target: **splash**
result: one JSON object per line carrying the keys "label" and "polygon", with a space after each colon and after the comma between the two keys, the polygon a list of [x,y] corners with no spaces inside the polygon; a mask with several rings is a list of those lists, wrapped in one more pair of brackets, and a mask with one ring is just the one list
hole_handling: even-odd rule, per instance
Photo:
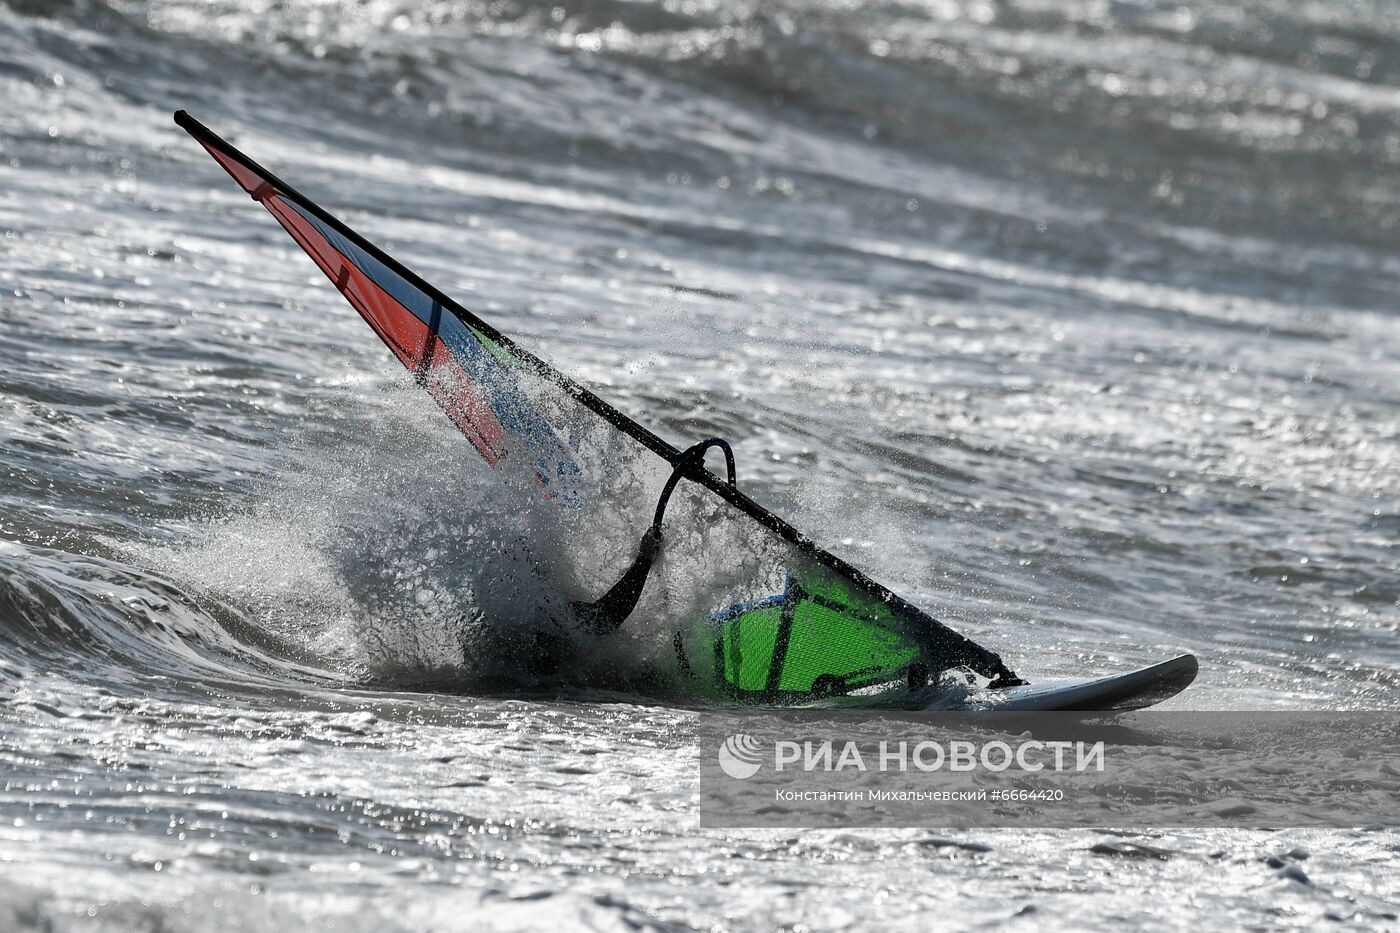
{"label": "splash", "polygon": [[[301,658],[362,684],[470,690],[502,685],[667,691],[673,638],[668,619],[704,617],[704,608],[766,553],[763,540],[724,518],[722,502],[681,488],[667,520],[694,533],[675,535],[664,550],[642,607],[620,632],[601,638],[579,631],[567,606],[600,594],[636,549],[657,467],[639,458],[610,457],[608,482],[587,484],[595,502],[585,515],[545,498],[536,484],[480,460],[407,378],[395,378],[341,398],[356,429],[337,431],[324,446],[290,447],[239,503],[181,529],[177,542],[125,548],[134,558],[218,603],[230,604]],[[714,553],[756,555],[728,569],[715,567]]]}

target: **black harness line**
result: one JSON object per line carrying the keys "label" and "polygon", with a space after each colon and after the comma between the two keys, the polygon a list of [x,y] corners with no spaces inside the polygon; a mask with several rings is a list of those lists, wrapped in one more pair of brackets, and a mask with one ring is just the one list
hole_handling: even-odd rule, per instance
{"label": "black harness line", "polygon": [[664,515],[671,496],[682,478],[697,481],[704,468],[704,458],[709,449],[719,447],[725,455],[728,486],[736,488],[735,458],[731,446],[722,438],[709,438],[693,445],[680,453],[658,499],[652,523],[642,537],[636,558],[622,576],[604,595],[592,603],[574,602],[570,607],[584,624],[599,634],[610,632],[619,627],[635,609],[662,544]]}

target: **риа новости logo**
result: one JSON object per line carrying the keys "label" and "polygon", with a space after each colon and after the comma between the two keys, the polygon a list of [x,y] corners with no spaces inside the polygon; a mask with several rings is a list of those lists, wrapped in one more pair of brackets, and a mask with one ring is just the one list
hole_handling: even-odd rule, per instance
{"label": "\u0440\u0438\u0430 \u043d\u043e\u0432\u043e\u0441\u0442\u0438 logo", "polygon": [[729,777],[742,780],[752,777],[760,769],[760,743],[750,736],[743,734],[733,734],[720,747],[717,756],[721,770]]}

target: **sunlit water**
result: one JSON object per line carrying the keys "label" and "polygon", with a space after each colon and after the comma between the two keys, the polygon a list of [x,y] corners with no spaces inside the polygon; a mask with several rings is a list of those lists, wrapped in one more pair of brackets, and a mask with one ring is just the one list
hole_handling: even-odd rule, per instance
{"label": "sunlit water", "polygon": [[1193,9],[1169,3],[518,2],[9,0],[0,25],[0,929],[659,928],[1303,927],[1331,918],[1370,928],[1396,925],[1398,839],[1392,832],[1169,832],[1146,839],[1168,857],[1143,860],[1090,851],[1112,834],[1076,832],[722,832],[697,829],[693,703],[636,689],[503,691],[518,619],[492,589],[529,533],[493,495],[491,476],[296,247],[169,119],[183,106],[512,335],[677,444],[719,433],[735,442],[743,486],[838,552],[1037,678],[1116,672],[1185,649],[1202,658],[1201,680],[1173,704],[1187,708],[1398,709],[1400,295],[1400,23],[1388,3],[1254,2]]}

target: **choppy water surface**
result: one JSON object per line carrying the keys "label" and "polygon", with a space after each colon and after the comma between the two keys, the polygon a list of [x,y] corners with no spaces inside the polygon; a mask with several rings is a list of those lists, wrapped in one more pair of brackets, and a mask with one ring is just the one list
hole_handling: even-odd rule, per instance
{"label": "choppy water surface", "polygon": [[696,829],[692,709],[641,692],[505,694],[496,686],[514,620],[489,596],[519,534],[465,442],[401,380],[387,352],[282,232],[169,119],[184,106],[498,325],[677,443],[718,432],[735,441],[745,488],[863,567],[1039,678],[1123,669],[1183,648],[1202,657],[1203,677],[1177,704],[1197,708],[1396,709],[1400,430],[1400,257],[1400,26],[1388,3],[923,2],[531,2],[10,0],[0,4],[0,195],[0,929],[499,928],[1068,927],[1395,926],[1397,841],[1391,832],[1166,833],[1148,840],[1166,860],[1114,856],[1103,832],[721,833]]}

